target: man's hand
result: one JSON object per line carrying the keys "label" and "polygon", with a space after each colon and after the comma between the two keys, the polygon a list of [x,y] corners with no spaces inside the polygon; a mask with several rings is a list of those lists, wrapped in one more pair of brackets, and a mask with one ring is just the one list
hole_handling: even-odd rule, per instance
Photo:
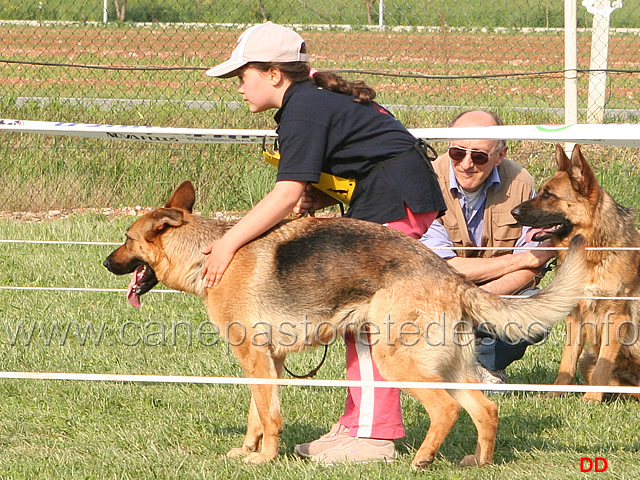
{"label": "man's hand", "polygon": [[[557,251],[552,249],[548,250],[531,250],[527,252],[519,255],[528,255],[528,258],[531,259],[531,263],[524,268],[531,268],[536,269],[542,266],[546,263],[553,258],[557,256]],[[551,247],[551,244],[549,240],[539,243],[539,247]]]}

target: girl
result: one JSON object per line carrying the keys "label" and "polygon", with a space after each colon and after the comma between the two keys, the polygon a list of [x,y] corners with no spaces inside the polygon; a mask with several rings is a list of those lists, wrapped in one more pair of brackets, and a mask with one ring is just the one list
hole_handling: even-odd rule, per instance
{"label": "girl", "polygon": [[[272,190],[232,228],[221,238],[203,250],[207,257],[201,274],[209,288],[215,287],[238,249],[280,222],[291,212],[319,209],[337,202],[309,185],[318,182],[321,171],[357,181],[346,216],[381,223],[419,239],[436,217],[443,213],[446,207],[435,175],[422,143],[417,141],[395,117],[373,101],[376,92],[362,82],[348,82],[330,72],[319,72],[309,67],[305,43],[302,37],[290,29],[269,22],[248,28],[241,36],[229,60],[207,71],[207,75],[220,78],[239,77],[239,91],[252,113],[275,109],[280,157],[276,183]],[[295,446],[297,453],[323,463],[332,463],[337,460],[364,461],[391,457],[394,453],[393,439],[404,437],[398,390],[387,388],[350,388],[344,415],[328,434],[313,442]],[[383,380],[371,358],[369,346],[355,342],[353,336],[347,335],[347,378],[351,380]]]}

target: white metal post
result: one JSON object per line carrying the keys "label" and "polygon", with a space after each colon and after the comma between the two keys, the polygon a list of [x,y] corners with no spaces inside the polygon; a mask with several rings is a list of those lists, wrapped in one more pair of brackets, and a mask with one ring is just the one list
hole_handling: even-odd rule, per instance
{"label": "white metal post", "polygon": [[590,67],[589,85],[587,111],[587,123],[602,123],[604,119],[607,79],[609,35],[610,17],[613,10],[622,6],[622,1],[618,0],[610,3],[610,0],[583,0],[583,5],[587,8],[588,12],[594,15],[593,20]]}
{"label": "white metal post", "polygon": [[[577,67],[577,0],[565,0],[564,11],[565,58],[565,95],[564,120],[565,124],[576,124],[578,121],[578,90]],[[570,143],[565,143],[565,151],[570,155],[573,148],[574,144]]]}

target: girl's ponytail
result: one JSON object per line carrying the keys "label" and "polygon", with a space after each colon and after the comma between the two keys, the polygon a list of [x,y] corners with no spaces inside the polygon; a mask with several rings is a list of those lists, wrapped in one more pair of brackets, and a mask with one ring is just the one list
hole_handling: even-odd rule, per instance
{"label": "girl's ponytail", "polygon": [[288,78],[295,83],[309,79],[317,86],[323,89],[346,95],[353,96],[356,103],[366,104],[370,104],[376,96],[375,90],[361,81],[346,81],[340,76],[330,71],[318,71],[304,62],[288,62],[284,63],[268,62],[251,62],[243,68],[252,67],[262,71],[267,71],[273,67],[277,68]]}
{"label": "girl's ponytail", "polygon": [[342,94],[357,97],[353,99],[357,103],[367,104],[371,103],[376,96],[375,90],[367,85],[362,81],[347,81],[335,73],[328,71],[315,71],[311,77],[314,84],[321,88]]}

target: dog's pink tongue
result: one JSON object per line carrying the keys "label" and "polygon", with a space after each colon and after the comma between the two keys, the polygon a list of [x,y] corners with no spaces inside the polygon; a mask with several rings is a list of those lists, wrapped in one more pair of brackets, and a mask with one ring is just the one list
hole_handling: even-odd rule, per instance
{"label": "dog's pink tongue", "polygon": [[542,232],[545,229],[538,227],[531,227],[527,232],[525,238],[526,242],[530,242],[533,240],[533,236],[538,233]]}
{"label": "dog's pink tongue", "polygon": [[134,287],[137,283],[138,275],[140,267],[138,267],[133,273],[132,278],[128,287],[127,292],[127,298],[131,305],[137,308],[141,308],[140,297],[134,290]]}

